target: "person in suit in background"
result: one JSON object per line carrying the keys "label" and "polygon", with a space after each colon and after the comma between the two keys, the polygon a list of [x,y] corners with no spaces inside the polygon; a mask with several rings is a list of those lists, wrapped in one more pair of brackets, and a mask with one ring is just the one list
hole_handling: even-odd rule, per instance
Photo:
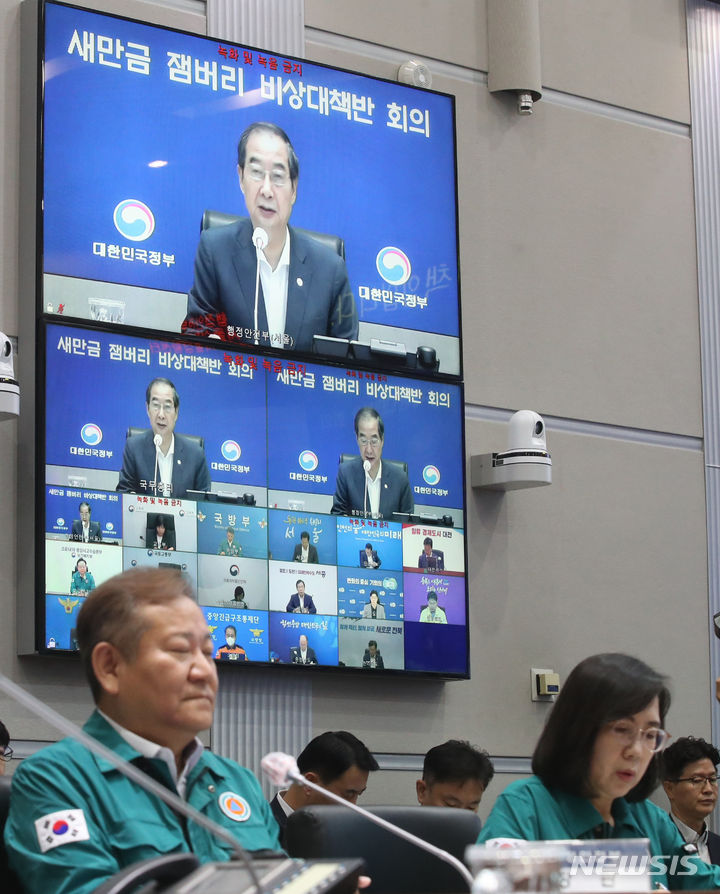
{"label": "person in suit in background", "polygon": [[382,563],[378,555],[377,551],[373,549],[371,543],[366,543],[364,551],[361,555],[360,562],[361,567],[374,569],[380,567]]}
{"label": "person in suit in background", "polygon": [[432,748],[425,754],[422,779],[416,780],[416,792],[419,804],[423,806],[460,808],[477,812],[482,796],[494,775],[494,767],[486,751],[475,748],[469,742],[461,740],[451,740]]}
{"label": "person in suit in background", "polygon": [[378,649],[377,642],[374,640],[370,640],[364,654],[362,665],[363,669],[384,669],[384,661]]}
{"label": "person in suit in background", "polygon": [[354,421],[355,433],[360,455],[339,465],[331,513],[338,515],[359,515],[392,520],[394,512],[410,514],[414,511],[414,500],[407,475],[395,466],[382,461],[384,441],[384,423],[379,413],[373,407],[363,407],[356,414]]}
{"label": "person in suit in background", "polygon": [[[145,493],[168,496],[179,499],[185,496],[188,490],[209,491],[212,485],[204,449],[190,438],[174,433],[179,411],[179,395],[172,382],[166,378],[158,377],[150,382],[146,390],[146,409],[152,430],[127,438],[124,449],[122,465],[116,490],[122,492]],[[159,438],[157,448],[154,438]]]}
{"label": "person in suit in background", "polygon": [[306,635],[302,634],[299,638],[299,644],[290,648],[290,660],[292,664],[313,665],[318,665],[318,661],[314,649],[308,646],[308,639]]}
{"label": "person in suit in background", "polygon": [[379,603],[379,596],[377,590],[371,590],[369,598],[369,602],[364,605],[362,615],[362,619],[371,619],[384,620],[386,616],[384,606]]}
{"label": "person in suit in background", "polygon": [[316,614],[317,610],[315,606],[311,595],[305,593],[305,583],[301,580],[296,580],[296,593],[292,594],[286,607],[286,612]]}
{"label": "person in suit in background", "polygon": [[[314,738],[297,757],[297,765],[303,776],[354,805],[366,789],[369,773],[379,770],[377,762],[367,747],[353,733],[342,731],[325,732]],[[289,789],[278,792],[269,804],[281,830],[281,843],[285,845],[284,838],[288,816],[296,810],[314,805],[326,805],[335,803],[312,789],[299,783],[292,783]]]}
{"label": "person in suit in background", "polygon": [[423,551],[420,555],[418,561],[418,568],[428,568],[436,570],[444,570],[444,555],[442,551],[433,549],[433,543],[432,538],[426,537],[423,542]]}
{"label": "person in suit in background", "polygon": [[717,766],[720,762],[720,752],[710,743],[701,738],[680,737],[661,754],[660,767],[660,778],[671,805],[670,816],[686,842],[697,847],[699,856],[705,863],[720,865],[720,837],[708,829],[706,820],[715,807],[718,796],[718,779]]}
{"label": "person in suit in background", "polygon": [[317,549],[314,545],[310,544],[310,536],[308,531],[301,532],[301,542],[294,546],[293,561],[297,562],[315,564],[319,562]]}
{"label": "person in suit in background", "polygon": [[[195,260],[194,281],[188,297],[187,315],[182,327],[183,333],[229,339],[228,327],[233,326],[234,336],[241,340],[295,350],[311,351],[315,334],[356,340],[358,332],[358,315],[344,260],[330,248],[288,226],[297,193],[299,163],[288,135],[274,123],[256,122],[247,127],[239,140],[237,173],[250,219],[244,218],[226,226],[214,227],[202,232]],[[269,239],[264,249],[254,248],[253,233],[260,227]],[[258,268],[260,280],[256,311],[256,280]]]}
{"label": "person in suit in background", "polygon": [[100,523],[96,521],[91,521],[91,505],[86,501],[82,501],[79,505],[79,510],[80,518],[73,521],[70,540],[74,541],[89,542],[98,542],[102,540],[102,533]]}

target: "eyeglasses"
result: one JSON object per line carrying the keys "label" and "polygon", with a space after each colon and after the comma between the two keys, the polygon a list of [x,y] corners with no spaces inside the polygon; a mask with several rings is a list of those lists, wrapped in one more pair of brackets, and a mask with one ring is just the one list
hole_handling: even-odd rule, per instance
{"label": "eyeglasses", "polygon": [[248,178],[256,182],[261,182],[265,180],[266,176],[269,177],[270,181],[273,186],[280,187],[286,186],[290,179],[289,173],[286,170],[279,168],[268,171],[259,165],[249,164],[246,169]]}
{"label": "eyeglasses", "polygon": [[380,436],[374,435],[369,438],[364,435],[359,435],[357,438],[359,445],[363,447],[367,446],[368,444],[376,448],[381,442]]}
{"label": "eyeglasses", "polygon": [[7,762],[11,760],[14,752],[12,748],[8,745],[4,747],[4,748],[0,754],[0,760]]}
{"label": "eyeglasses", "polygon": [[669,781],[676,782],[685,782],[690,783],[690,785],[696,788],[704,787],[705,784],[709,784],[713,787],[718,787],[718,778],[717,774],[712,776],[695,776],[675,779]]}
{"label": "eyeglasses", "polygon": [[615,722],[609,728],[612,735],[621,742],[626,747],[633,745],[639,738],[643,746],[653,753],[660,752],[667,743],[670,736],[668,732],[660,728],[639,729],[630,723],[622,722]]}
{"label": "eyeglasses", "polygon": [[173,401],[167,401],[161,402],[153,398],[149,403],[149,407],[152,412],[157,413],[161,411],[166,414],[172,413],[175,408]]}

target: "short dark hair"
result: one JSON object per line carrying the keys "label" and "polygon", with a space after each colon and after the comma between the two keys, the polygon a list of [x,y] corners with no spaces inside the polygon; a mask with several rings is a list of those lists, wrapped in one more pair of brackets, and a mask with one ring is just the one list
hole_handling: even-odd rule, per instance
{"label": "short dark hair", "polygon": [[164,514],[159,514],[156,516],[155,527],[156,529],[161,526],[166,528],[166,520]]}
{"label": "short dark hair", "polygon": [[[639,659],[622,653],[603,653],[586,658],[572,670],[560,692],[537,744],[532,759],[532,771],[546,784],[585,798],[592,796],[589,775],[592,753],[598,735],[604,725],[615,720],[631,716],[645,709],[654,698],[658,697],[660,720],[662,726],[670,704],[670,697],[665,678]],[[648,797],[658,782],[658,756],[654,755],[643,777],[626,796],[627,801],[639,801]]]}
{"label": "short dark hair", "polygon": [[91,513],[92,511],[89,501],[84,500],[79,503],[78,509],[81,513],[83,506],[87,506],[89,512]]}
{"label": "short dark hair", "polygon": [[6,727],[2,721],[0,721],[0,748],[5,749],[9,744],[10,738],[9,733]]}
{"label": "short dark hair", "polygon": [[302,531],[300,536],[302,541],[302,539],[307,539],[309,542],[310,536],[310,535],[308,531]]}
{"label": "short dark hair", "polygon": [[370,646],[375,646],[376,650],[378,647],[378,645],[376,640],[372,639],[368,642],[368,648],[372,647]]}
{"label": "short dark hair", "polygon": [[716,747],[702,738],[688,736],[679,738],[661,754],[659,765],[659,772],[661,781],[675,781],[683,776],[687,765],[706,758],[716,767],[720,762],[720,753]]}
{"label": "short dark hair", "polygon": [[384,424],[382,419],[377,410],[371,407],[363,407],[357,411],[354,420],[354,427],[356,438],[359,434],[359,424],[364,419],[377,420],[378,433],[381,440],[384,440]]}
{"label": "short dark hair", "polygon": [[135,656],[140,639],[150,625],[142,609],[152,605],[166,605],[182,597],[187,597],[195,601],[192,587],[188,579],[175,569],[148,567],[138,567],[114,576],[104,582],[87,596],[77,618],[77,638],[82,664],[95,701],[99,699],[103,691],[92,667],[92,652],[99,642],[109,642],[117,648],[126,660],[132,660]]}
{"label": "short dark hair", "polygon": [[430,785],[439,782],[464,782],[468,780],[478,780],[485,790],[495,774],[494,768],[487,751],[476,748],[467,741],[452,739],[430,749],[425,756],[423,767],[423,780]]}
{"label": "short dark hair", "polygon": [[237,630],[235,626],[231,625],[227,625],[225,628],[224,633],[225,631],[226,635],[228,630],[232,630],[235,635],[237,636]]}
{"label": "short dark hair", "polygon": [[427,594],[427,600],[430,601],[431,599],[437,602],[438,598],[437,594],[434,590],[430,590]]}
{"label": "short dark hair", "polygon": [[238,596],[242,599],[245,595],[244,588],[240,585],[239,585],[235,587],[234,594],[234,598],[237,600]]}
{"label": "short dark hair", "polygon": [[282,128],[275,124],[270,122],[254,122],[247,127],[241,136],[238,145],[238,165],[240,169],[244,169],[246,160],[247,144],[251,135],[256,132],[268,132],[278,137],[286,144],[288,156],[288,166],[291,182],[296,184],[299,174],[299,161],[288,135]]}
{"label": "short dark hair", "polygon": [[75,569],[73,569],[77,572],[79,570],[78,566],[80,561],[84,562],[87,571],[88,567],[87,559],[81,556],[77,558],[75,565]]}
{"label": "short dark hair", "polygon": [[433,541],[431,540],[433,539],[428,536],[427,538],[426,536],[423,542],[423,545],[430,545],[432,548]]}
{"label": "short dark hair", "polygon": [[372,589],[370,592],[369,596],[372,596],[374,593],[378,598],[379,601],[379,595],[377,590],[376,589]]}
{"label": "short dark hair", "polygon": [[148,385],[146,391],[146,405],[149,406],[152,387],[156,384],[161,384],[169,386],[172,389],[174,406],[177,411],[180,402],[179,395],[172,381],[164,377],[155,377]]}
{"label": "short dark hair", "polygon": [[374,771],[379,769],[377,762],[367,747],[353,733],[342,731],[325,732],[311,740],[296,760],[301,773],[315,772],[326,786],[355,765],[361,770]]}
{"label": "short dark hair", "polygon": [[297,579],[295,585],[297,590],[298,585],[301,584],[304,586],[305,586],[305,581],[302,579]]}
{"label": "short dark hair", "polygon": [[365,545],[365,549],[371,549],[372,551],[372,544],[370,543],[366,543]]}
{"label": "short dark hair", "polygon": [[226,533],[233,533],[234,536],[235,532],[235,531],[233,527],[232,526],[228,526],[226,530]]}

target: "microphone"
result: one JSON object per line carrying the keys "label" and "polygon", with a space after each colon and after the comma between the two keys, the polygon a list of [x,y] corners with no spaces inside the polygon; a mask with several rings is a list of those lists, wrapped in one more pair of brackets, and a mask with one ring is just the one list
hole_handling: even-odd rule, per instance
{"label": "microphone", "polygon": [[162,438],[160,434],[155,434],[153,441],[155,448],[155,469],[154,473],[155,489],[155,494],[157,497],[158,489],[158,452],[161,446],[162,442]]}
{"label": "microphone", "polygon": [[221,826],[208,818],[167,788],[129,762],[121,758],[113,751],[94,738],[86,734],[83,730],[0,673],[0,687],[6,694],[54,727],[82,744],[95,755],[109,762],[125,776],[166,803],[171,809],[208,830],[215,836],[231,846],[233,850],[233,860],[241,861],[248,872],[259,894],[263,891],[258,875],[246,850],[240,845],[239,841]]}
{"label": "microphone", "polygon": [[278,786],[296,782],[312,789],[343,807],[351,809],[377,825],[413,844],[447,863],[457,870],[472,888],[474,880],[472,875],[462,862],[451,854],[423,840],[401,828],[340,797],[331,791],[312,782],[301,774],[293,757],[281,752],[273,752],[264,756],[261,761],[262,770],[271,783]]}
{"label": "microphone", "polygon": [[363,467],[365,474],[364,499],[364,517],[368,518],[367,517],[367,506],[368,484],[368,477],[371,467],[370,461],[366,459],[363,463]]}
{"label": "microphone", "polygon": [[[260,278],[260,269],[259,252],[264,250],[268,246],[269,238],[267,233],[262,227],[256,227],[253,232],[252,237],[253,244],[256,249],[256,278],[254,308],[254,331],[258,332],[258,307]],[[258,338],[255,338],[255,345],[259,344]]]}

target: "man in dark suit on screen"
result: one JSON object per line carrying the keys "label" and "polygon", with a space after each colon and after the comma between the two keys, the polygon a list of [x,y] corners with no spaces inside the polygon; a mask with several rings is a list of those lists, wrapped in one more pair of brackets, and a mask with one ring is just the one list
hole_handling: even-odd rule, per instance
{"label": "man in dark suit on screen", "polygon": [[117,490],[122,492],[145,493],[182,498],[189,490],[210,491],[211,481],[204,449],[191,439],[174,433],[179,407],[179,395],[172,382],[159,376],[151,381],[146,391],[146,409],[151,426],[150,430],[128,438],[125,445]]}
{"label": "man in dark suit on screen", "polygon": [[428,535],[423,542],[423,551],[420,555],[418,561],[418,568],[437,570],[444,570],[444,555],[443,551],[433,549],[433,540]]}
{"label": "man in dark suit on screen", "polygon": [[394,512],[409,513],[414,512],[414,501],[407,475],[397,467],[382,460],[384,440],[384,425],[379,413],[372,407],[363,407],[357,412],[354,422],[355,433],[360,455],[339,465],[331,513],[338,515],[358,515],[392,520]]}
{"label": "man in dark suit on screen", "polygon": [[318,564],[319,561],[317,549],[314,545],[310,544],[310,536],[308,531],[301,532],[301,542],[294,546],[293,561],[297,562],[313,564]]}
{"label": "man in dark suit on screen", "polygon": [[310,665],[318,665],[318,661],[314,649],[309,646],[307,636],[303,634],[299,638],[299,644],[290,648],[290,661],[295,664]]}
{"label": "man in dark suit on screen", "polygon": [[73,520],[70,539],[74,541],[87,542],[98,542],[102,540],[102,533],[100,523],[91,520],[91,505],[86,501],[79,503],[79,509],[80,519]]}
{"label": "man in dark suit on screen", "polygon": [[[238,144],[238,171],[240,186],[250,218],[203,231],[196,255],[193,285],[189,293],[187,315],[181,330],[188,334],[212,336],[227,340],[230,336],[228,326],[239,339],[273,347],[312,351],[314,334],[356,340],[358,332],[357,310],[343,259],[328,247],[288,226],[288,222],[297,196],[299,162],[287,134],[275,124],[257,121],[245,130]],[[264,231],[268,240],[264,249],[253,244],[253,234],[258,227]],[[260,281],[256,305],[256,290],[258,265]],[[255,330],[261,334],[256,342]]]}

